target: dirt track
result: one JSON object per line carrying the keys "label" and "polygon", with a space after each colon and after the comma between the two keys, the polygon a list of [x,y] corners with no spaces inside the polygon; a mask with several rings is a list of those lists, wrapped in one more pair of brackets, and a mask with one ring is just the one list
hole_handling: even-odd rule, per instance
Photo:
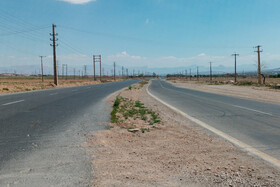
{"label": "dirt track", "polygon": [[[88,135],[88,145],[96,151],[92,154],[94,175],[93,186],[256,186],[275,186],[280,185],[280,172],[261,160],[247,154],[230,143],[203,129],[155,100],[148,95],[144,89],[133,89],[120,92],[122,97],[134,100],[140,100],[149,108],[159,113],[161,121],[156,128],[144,133],[139,132],[134,134],[116,126],[109,130],[101,131],[96,134]],[[110,98],[111,102],[115,99],[115,95]]]}

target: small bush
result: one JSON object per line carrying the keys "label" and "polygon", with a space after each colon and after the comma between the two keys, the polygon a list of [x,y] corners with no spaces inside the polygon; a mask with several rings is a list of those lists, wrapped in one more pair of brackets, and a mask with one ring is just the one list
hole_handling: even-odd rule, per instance
{"label": "small bush", "polygon": [[251,81],[242,81],[237,83],[234,85],[243,86],[249,86],[253,85],[253,82]]}
{"label": "small bush", "polygon": [[112,123],[116,123],[118,121],[118,117],[116,116],[120,102],[121,102],[121,98],[118,96],[117,96],[113,106],[113,109],[111,113],[111,121]]}
{"label": "small bush", "polygon": [[10,90],[7,88],[3,88],[3,90],[8,91]]}
{"label": "small bush", "polygon": [[135,107],[142,108],[144,108],[142,103],[140,101],[136,101],[135,103]]}
{"label": "small bush", "polygon": [[141,132],[144,133],[146,132],[144,131],[150,132],[150,129],[148,128],[141,128]]}

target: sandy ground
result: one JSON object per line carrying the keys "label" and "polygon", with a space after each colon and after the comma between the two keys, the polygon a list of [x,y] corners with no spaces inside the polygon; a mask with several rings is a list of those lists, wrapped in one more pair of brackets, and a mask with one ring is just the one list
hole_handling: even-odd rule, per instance
{"label": "sandy ground", "polygon": [[[232,144],[200,127],[157,101],[148,95],[144,87],[143,89],[122,90],[121,95],[122,97],[134,100],[141,100],[146,106],[159,114],[161,121],[156,127],[149,132],[141,133],[142,132],[132,133],[125,129],[119,128],[120,124],[109,124],[115,127],[97,133],[88,135],[88,147],[92,150],[93,166],[95,177],[93,180],[93,186],[280,186],[280,171],[274,168],[263,161],[250,155],[236,147]],[[116,94],[108,98],[112,102],[115,98]]]}
{"label": "sandy ground", "polygon": [[[8,93],[21,92],[38,90],[56,88],[70,87],[77,86],[89,85],[96,84],[101,84],[100,80],[94,81],[93,82],[93,78],[87,78],[65,79],[59,78],[59,85],[57,86],[53,84],[53,79],[49,78],[45,78],[44,82],[43,83],[40,77],[27,77],[29,78],[23,77],[0,77],[0,94]],[[110,82],[115,81],[111,78],[103,78],[104,83],[105,82]],[[124,79],[116,79],[116,81],[121,81]]]}
{"label": "sandy ground", "polygon": [[268,87],[245,86],[237,86],[229,84],[221,85],[211,85],[204,83],[206,82],[186,81],[182,81],[175,80],[177,81],[168,81],[178,87],[186,88],[208,92],[215,93],[232,96],[243,98],[268,102],[280,104],[280,89],[272,89]]}

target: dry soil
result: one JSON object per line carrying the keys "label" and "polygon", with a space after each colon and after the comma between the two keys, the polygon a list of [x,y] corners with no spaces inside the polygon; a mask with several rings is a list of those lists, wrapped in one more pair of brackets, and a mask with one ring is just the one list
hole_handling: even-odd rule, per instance
{"label": "dry soil", "polygon": [[[141,100],[146,106],[159,114],[161,122],[149,132],[141,133],[143,132],[131,133],[126,129],[120,128],[120,124],[110,124],[113,128],[88,135],[88,143],[87,147],[91,151],[94,175],[93,186],[280,186],[280,171],[263,161],[247,153],[225,140],[195,124],[154,99],[147,94],[144,86],[142,89],[126,89],[121,91],[120,96],[133,100]],[[113,103],[116,93],[109,98],[110,102]]]}

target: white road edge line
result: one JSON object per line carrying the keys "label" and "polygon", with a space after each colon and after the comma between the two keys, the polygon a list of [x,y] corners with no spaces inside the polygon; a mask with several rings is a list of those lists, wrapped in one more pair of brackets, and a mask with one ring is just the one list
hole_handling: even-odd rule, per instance
{"label": "white road edge line", "polygon": [[25,101],[26,100],[19,100],[17,101],[11,102],[3,104],[1,105],[4,106],[5,106],[18,103]]}
{"label": "white road edge line", "polygon": [[49,95],[53,96],[51,95],[57,95],[59,93],[53,93]]}
{"label": "white road edge line", "polygon": [[256,112],[268,115],[273,116],[272,114],[264,112],[257,110],[245,107],[244,107],[237,105],[231,105],[235,107],[244,109]]}
{"label": "white road edge line", "polygon": [[275,166],[279,169],[280,169],[280,160],[277,159],[267,154],[262,152],[243,142],[237,139],[232,137],[225,133],[205,123],[193,117],[192,117],[178,109],[170,105],[153,95],[149,92],[148,88],[150,84],[146,87],[146,89],[147,93],[152,97],[163,104],[175,111],[179,113],[195,123],[212,132],[218,135],[244,150],[251,153],[264,160]]}

